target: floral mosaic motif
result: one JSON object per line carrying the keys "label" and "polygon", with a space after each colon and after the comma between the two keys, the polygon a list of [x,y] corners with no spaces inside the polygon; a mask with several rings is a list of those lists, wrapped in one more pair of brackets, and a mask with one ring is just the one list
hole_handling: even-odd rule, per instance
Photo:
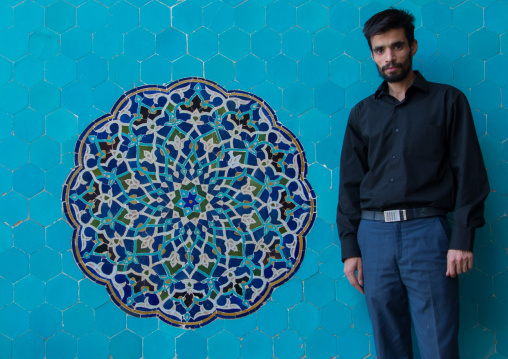
{"label": "floral mosaic motif", "polygon": [[140,317],[156,316],[174,326],[199,327],[217,318],[233,318],[246,315],[258,309],[269,297],[274,288],[288,280],[301,264],[305,250],[305,237],[317,216],[315,195],[306,178],[307,166],[302,146],[292,133],[278,122],[272,109],[261,99],[247,92],[225,90],[217,84],[202,78],[185,78],[164,86],[149,85],[136,88],[126,93],[116,102],[110,114],[97,119],[82,133],[76,145],[75,166],[64,186],[63,199],[66,216],[75,228],[72,247],[76,262],[89,278],[106,286],[113,301],[127,313]]}

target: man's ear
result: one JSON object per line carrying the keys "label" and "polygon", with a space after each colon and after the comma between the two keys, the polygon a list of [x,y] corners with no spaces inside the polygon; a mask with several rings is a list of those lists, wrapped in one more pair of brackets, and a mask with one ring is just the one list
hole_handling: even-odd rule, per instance
{"label": "man's ear", "polygon": [[413,41],[411,45],[411,53],[413,57],[416,54],[418,46],[418,43],[416,39],[414,40]]}

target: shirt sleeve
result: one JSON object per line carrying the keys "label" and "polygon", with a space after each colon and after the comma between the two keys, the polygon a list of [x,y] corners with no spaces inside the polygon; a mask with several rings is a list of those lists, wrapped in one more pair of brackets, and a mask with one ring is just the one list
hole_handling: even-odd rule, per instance
{"label": "shirt sleeve", "polygon": [[337,213],[337,223],[341,244],[342,256],[342,260],[352,257],[360,257],[361,255],[357,240],[357,232],[361,217],[360,192],[360,185],[368,169],[367,162],[367,148],[364,143],[359,129],[354,126],[358,123],[357,107],[354,107],[350,114],[344,137],[340,165],[339,198]]}
{"label": "shirt sleeve", "polygon": [[456,187],[456,196],[454,217],[454,225],[450,242],[450,249],[455,249],[472,251],[475,237],[475,229],[484,225],[484,203],[490,191],[486,172],[469,104],[464,94],[460,93],[450,105],[451,109],[449,112],[450,116],[448,120],[451,125],[449,129],[449,141],[450,159]]}

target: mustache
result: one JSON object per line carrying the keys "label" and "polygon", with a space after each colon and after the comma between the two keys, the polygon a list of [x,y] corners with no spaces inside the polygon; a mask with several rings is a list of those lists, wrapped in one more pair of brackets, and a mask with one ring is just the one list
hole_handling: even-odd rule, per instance
{"label": "mustache", "polygon": [[396,63],[392,62],[394,63],[389,63],[382,67],[382,71],[384,71],[389,68],[392,67],[402,68],[402,63]]}

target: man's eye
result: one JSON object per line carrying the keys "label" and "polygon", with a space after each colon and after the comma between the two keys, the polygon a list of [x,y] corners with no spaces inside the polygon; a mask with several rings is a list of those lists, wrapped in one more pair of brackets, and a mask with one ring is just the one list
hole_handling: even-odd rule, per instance
{"label": "man's eye", "polygon": [[383,50],[381,49],[376,49],[375,52],[377,54],[382,54],[383,52]]}

